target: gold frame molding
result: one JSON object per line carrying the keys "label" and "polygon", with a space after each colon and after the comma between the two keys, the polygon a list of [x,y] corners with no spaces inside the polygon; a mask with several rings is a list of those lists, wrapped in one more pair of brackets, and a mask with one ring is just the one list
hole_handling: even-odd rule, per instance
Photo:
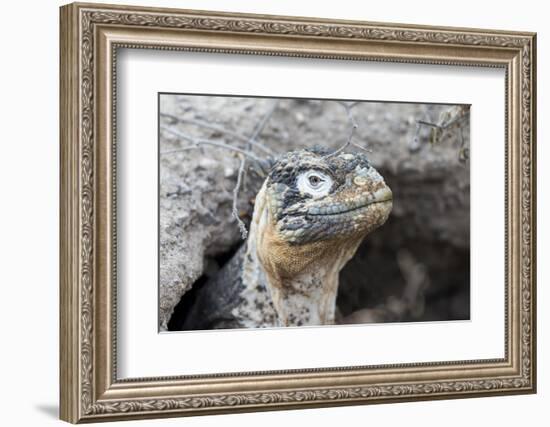
{"label": "gold frame molding", "polygon": [[[297,408],[528,393],[536,391],[535,288],[536,256],[535,107],[536,34],[532,33],[361,22],[92,4],[70,4],[61,8],[60,62],[61,209],[60,228],[60,418],[73,423],[83,422]],[[282,371],[123,380],[116,378],[116,161],[115,150],[116,108],[116,53],[118,48],[160,49],[374,61],[500,67],[506,70],[506,167],[505,256],[506,262],[505,355],[503,359]]]}

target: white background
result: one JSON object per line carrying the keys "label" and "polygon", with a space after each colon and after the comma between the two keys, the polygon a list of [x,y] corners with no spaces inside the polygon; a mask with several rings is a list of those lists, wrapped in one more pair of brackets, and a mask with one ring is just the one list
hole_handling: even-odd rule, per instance
{"label": "white background", "polygon": [[[0,323],[2,327],[2,351],[0,355],[0,371],[2,411],[0,417],[3,425],[57,425],[58,372],[58,121],[58,1],[25,1],[3,5],[2,38],[2,61],[0,85],[2,150],[0,156],[0,260]],[[550,300],[547,288],[550,270],[545,260],[550,254],[550,243],[542,238],[549,235],[550,198],[544,192],[550,179],[549,168],[539,167],[538,235],[539,243],[538,299],[539,303],[539,395],[484,398],[462,400],[259,413],[156,421],[129,422],[123,425],[164,425],[213,426],[217,425],[270,426],[310,424],[328,427],[344,423],[378,425],[396,425],[400,422],[425,426],[461,426],[488,423],[501,426],[522,425],[546,425],[548,418],[550,376],[547,367],[550,349],[548,304]],[[534,1],[485,3],[465,0],[447,5],[437,1],[430,2],[414,1],[359,2],[352,0],[322,3],[293,0],[281,0],[266,2],[230,0],[144,1],[134,0],[135,4],[351,19],[538,31],[539,118],[550,116],[546,75],[550,75],[548,13],[543,10],[543,2]],[[550,164],[550,153],[546,141],[550,137],[547,123],[539,119],[538,140],[539,165]]]}
{"label": "white background", "polygon": [[[220,55],[143,50],[123,50],[118,57],[117,119],[119,172],[117,291],[118,301],[118,374],[120,378],[167,376],[208,373],[276,370],[478,359],[504,358],[504,118],[504,69],[335,61],[320,61],[313,59]],[[169,333],[157,334],[157,95],[158,91],[167,92],[267,95],[420,102],[441,102],[471,104],[472,189],[471,196],[472,237],[471,242],[471,321],[295,328]],[[224,358],[210,358],[212,344],[224,349]],[[493,163],[493,172],[487,175],[486,161]],[[153,80],[149,76],[163,76]]]}

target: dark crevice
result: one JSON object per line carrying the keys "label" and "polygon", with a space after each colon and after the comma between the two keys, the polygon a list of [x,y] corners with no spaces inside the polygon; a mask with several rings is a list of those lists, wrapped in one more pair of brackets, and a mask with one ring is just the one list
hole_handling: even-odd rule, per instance
{"label": "dark crevice", "polygon": [[206,257],[204,263],[205,267],[204,272],[193,284],[190,290],[185,293],[175,307],[172,315],[168,323],[168,331],[177,331],[182,330],[187,318],[188,313],[190,313],[191,309],[194,305],[200,290],[203,288],[210,278],[214,276],[224,265],[228,263],[238,250],[242,243],[234,246],[228,251],[212,256]]}

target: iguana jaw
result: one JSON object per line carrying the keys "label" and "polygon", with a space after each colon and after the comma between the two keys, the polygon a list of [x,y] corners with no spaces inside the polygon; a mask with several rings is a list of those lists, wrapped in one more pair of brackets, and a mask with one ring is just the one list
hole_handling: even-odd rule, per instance
{"label": "iguana jaw", "polygon": [[307,214],[313,216],[329,216],[340,215],[364,209],[371,205],[379,203],[392,203],[392,193],[390,189],[384,186],[372,193],[361,194],[357,196],[349,198],[344,201],[330,204],[323,204],[318,206],[312,207],[307,210]]}

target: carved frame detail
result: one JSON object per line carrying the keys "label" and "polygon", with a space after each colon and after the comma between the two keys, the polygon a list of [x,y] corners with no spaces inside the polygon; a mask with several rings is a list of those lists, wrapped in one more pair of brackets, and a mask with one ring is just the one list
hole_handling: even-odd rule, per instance
{"label": "carved frame detail", "polygon": [[[535,34],[326,20],[83,4],[72,4],[61,8],[61,419],[73,422],[169,416],[238,411],[487,395],[501,393],[530,393],[535,391],[535,229],[536,196],[535,175]],[[116,380],[115,300],[115,286],[104,287],[103,278],[116,275],[116,233],[109,234],[116,218],[115,187],[110,191],[117,159],[104,139],[114,139],[116,90],[116,50],[120,47],[183,50],[342,59],[505,67],[507,71],[507,225],[506,236],[508,273],[506,319],[506,357],[502,360],[474,361],[392,366],[342,368],[181,378],[138,379],[130,382]],[[239,382],[253,383],[259,378],[272,375],[273,382],[255,389],[240,387]],[[196,383],[208,384],[209,392],[192,392]],[[299,380],[300,387],[284,387],[285,379]],[[337,382],[334,377],[349,375],[349,383]],[[176,40],[183,36],[192,38],[184,43]],[[157,40],[164,35],[168,36],[166,44]],[[156,41],[143,41],[156,34]]]}

